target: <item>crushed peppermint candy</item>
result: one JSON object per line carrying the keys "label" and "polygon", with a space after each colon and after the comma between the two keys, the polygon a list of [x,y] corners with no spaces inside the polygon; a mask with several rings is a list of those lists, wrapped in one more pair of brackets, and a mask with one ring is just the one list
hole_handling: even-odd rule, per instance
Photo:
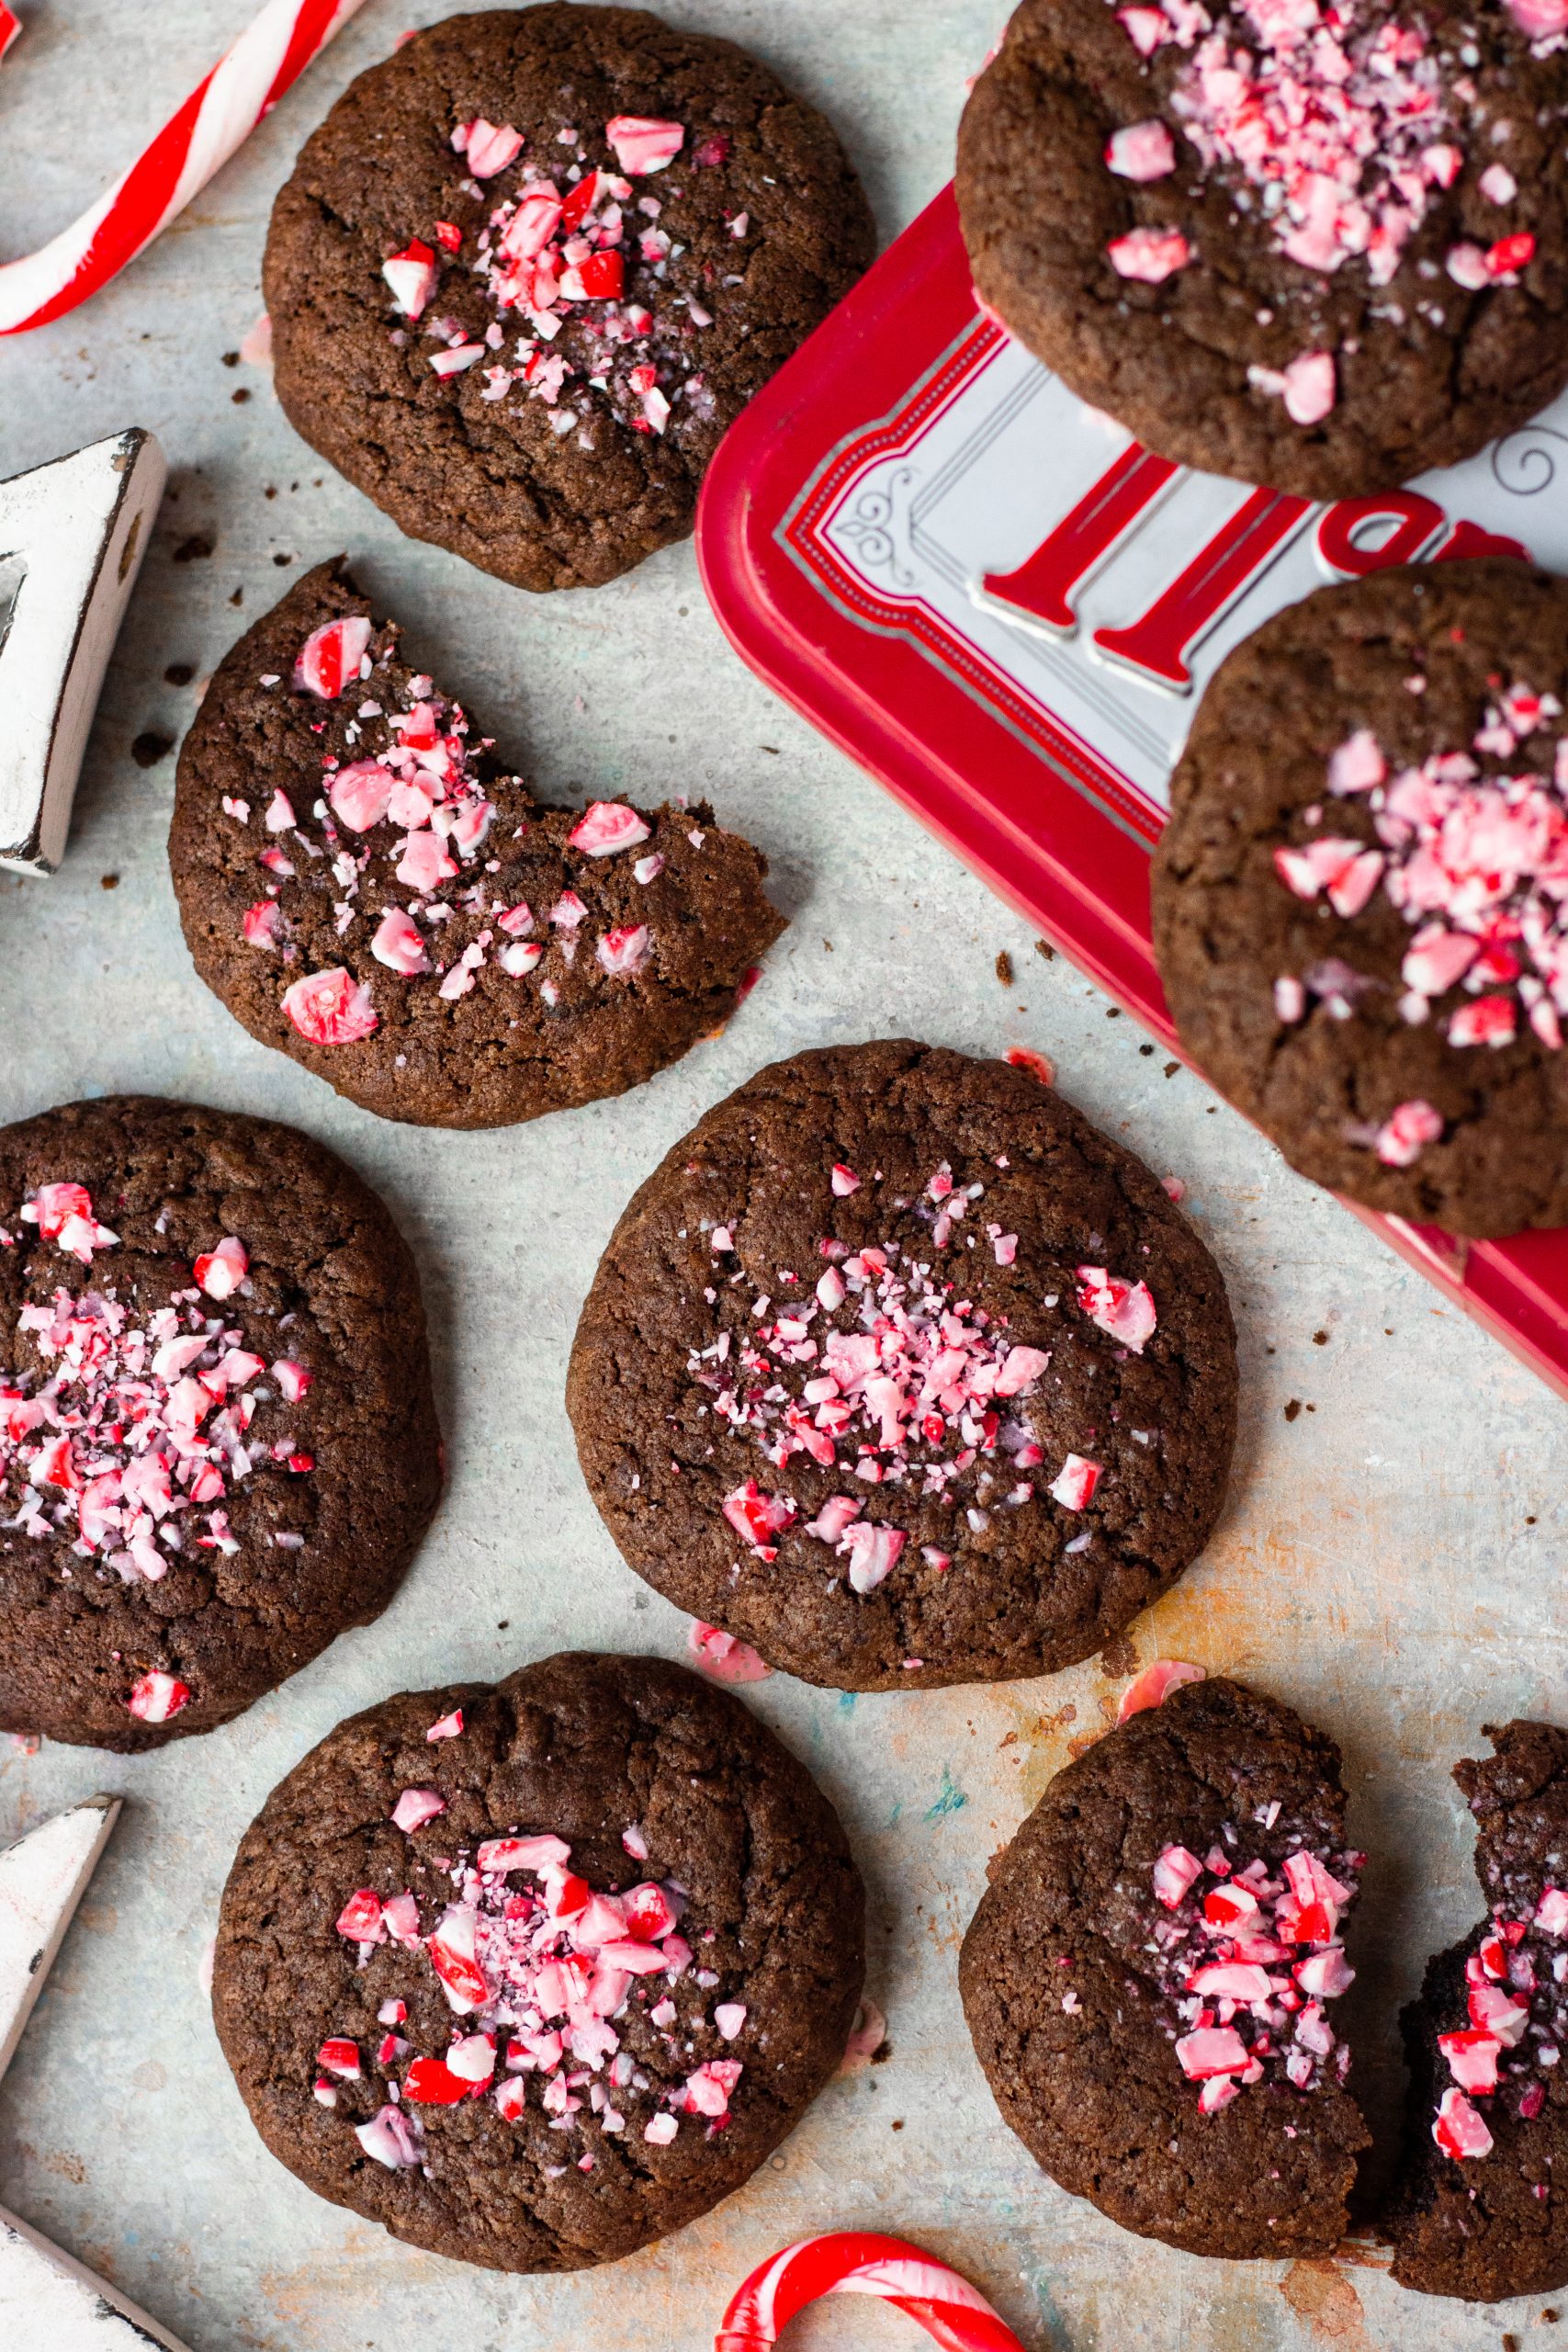
{"label": "crushed peppermint candy", "polygon": [[[416,984],[453,1005],[479,989],[506,1014],[525,982],[545,1009],[556,1007],[565,990],[646,986],[660,964],[657,922],[625,920],[633,865],[638,901],[665,868],[664,854],[630,857],[651,841],[656,822],[625,803],[596,801],[581,815],[536,808],[521,779],[497,775],[489,742],[472,739],[465,711],[397,662],[397,631],[353,615],[321,625],[299,647],[289,681],[262,679],[263,689],[294,695],[319,744],[319,783],[275,792],[258,824],[257,899],[240,921],[243,945],[278,966],[278,1002],[294,1030],[313,1046],[337,1050],[374,1037],[388,1020],[400,1029],[408,1017],[399,999]],[[321,935],[314,914],[324,898],[340,960],[299,971],[306,935]],[[250,804],[229,800],[224,815],[243,831],[253,829]],[[221,1241],[214,1253],[213,1280],[224,1280]]]}
{"label": "crushed peppermint candy", "polygon": [[[1239,220],[1254,224],[1275,254],[1325,280],[1352,264],[1375,293],[1390,286],[1438,201],[1470,183],[1504,217],[1521,197],[1517,179],[1491,151],[1508,125],[1495,120],[1475,78],[1480,57],[1470,32],[1436,33],[1413,10],[1407,19],[1364,0],[1148,0],[1126,6],[1111,0],[1124,33],[1145,60],[1168,48],[1182,54],[1166,104],[1202,171],[1221,177]],[[1339,401],[1337,351],[1308,347],[1281,366],[1249,365],[1247,381],[1304,430],[1324,421]],[[1448,277],[1468,291],[1517,287],[1536,255],[1535,234],[1514,226],[1483,243],[1457,240],[1443,257]],[[1113,130],[1104,152],[1107,171],[1135,183],[1156,182],[1184,167],[1170,124],[1154,116]],[[1109,243],[1106,257],[1117,276],[1157,286],[1195,258],[1179,227],[1136,226]],[[1515,20],[1540,57],[1564,41],[1565,0],[1510,0]],[[1436,277],[1437,262],[1422,258],[1417,271]]]}
{"label": "crushed peppermint candy", "polygon": [[[299,1403],[314,1375],[264,1340],[260,1349],[230,1300],[249,1293],[249,1251],[236,1236],[220,1236],[194,1260],[194,1279],[171,1288],[166,1303],[148,1310],[120,1295],[114,1272],[118,1237],[100,1222],[86,1187],[66,1182],[47,1183],[19,1207],[15,1221],[87,1269],[77,1291],[46,1281],[47,1295],[22,1302],[7,1370],[0,1362],[0,1537],[49,1545],[61,1577],[152,1586],[207,1554],[231,1559],[243,1548],[228,1515],[234,1498],[265,1464],[290,1480],[311,1475],[315,1457],[301,1447],[292,1413],[289,1434],[261,1438],[253,1426],[268,1402]],[[127,1706],[139,1720],[160,1724],[178,1713],[193,1696],[188,1684],[162,1668],[133,1674]],[[274,1544],[303,1544],[303,1536],[271,1531]],[[13,1236],[0,1231],[0,1246],[18,1247]]]}
{"label": "crushed peppermint candy", "polygon": [[[723,1497],[719,1508],[744,1560],[769,1566],[788,1537],[797,1557],[863,1597],[878,1590],[906,1557],[909,1532],[894,1521],[933,1502],[954,1521],[958,1540],[984,1537],[996,1512],[1017,1512],[1048,1495],[1073,1514],[1087,1511],[1107,1466],[1052,1441],[1040,1390],[1052,1350],[1022,1340],[1010,1318],[976,1303],[970,1246],[985,1243],[990,1262],[1016,1272],[1017,1237],[987,1219],[985,1183],[960,1184],[946,1161],[931,1172],[918,1200],[888,1200],[888,1238],[855,1249],[829,1233],[818,1239],[815,1269],[755,1269],[742,1251],[737,1217],[708,1231],[711,1278],[704,1292],[714,1338],[689,1353],[686,1371],[703,1396],[699,1408],[755,1445],[763,1462]],[[1158,1326],[1156,1303],[1147,1284],[1086,1263],[1068,1295],[1055,1287],[1032,1315],[1083,1317],[1131,1353],[1142,1353]],[[823,1171],[828,1198],[843,1201],[859,1193],[866,1178],[841,1162]],[[907,1557],[945,1574],[953,1553],[923,1544]],[[802,1472],[814,1490],[811,1504],[801,1500]],[[890,1238],[897,1227],[914,1229],[907,1241]]]}
{"label": "crushed peppermint candy", "polygon": [[[592,132],[563,122],[553,139],[531,141],[514,127],[475,119],[454,125],[450,144],[468,170],[448,203],[454,218],[409,222],[409,242],[383,262],[393,345],[443,379],[460,379],[486,361],[479,401],[495,409],[536,401],[550,413],[551,429],[592,455],[605,421],[629,433],[661,437],[672,429],[713,433],[718,406],[703,368],[704,339],[742,275],[699,260],[693,242],[711,214],[686,206],[690,174],[724,173],[734,150],[728,134],[691,135],[685,123],[617,115]],[[755,242],[750,211],[726,211],[730,240]],[[657,177],[661,194],[638,186]]]}
{"label": "crushed peppermint candy", "polygon": [[1546,2103],[1550,2081],[1568,2048],[1568,1888],[1533,1883],[1509,1885],[1465,1958],[1466,2022],[1438,2036],[1438,2049],[1452,2081],[1441,2095],[1431,2130],[1441,2154],[1458,2162],[1481,2158],[1491,2153],[1495,2138],[1485,2118],[1499,2109],[1525,2123],[1539,2116]]}
{"label": "crushed peppermint candy", "polygon": [[[1431,753],[1420,765],[1393,773],[1371,730],[1359,728],[1330,755],[1325,779],[1330,798],[1366,808],[1373,838],[1307,826],[1308,838],[1273,852],[1278,880],[1295,897],[1352,922],[1380,896],[1395,908],[1411,933],[1401,964],[1398,1012],[1414,1027],[1437,1020],[1449,1045],[1461,1051],[1508,1046],[1526,1028],[1551,1053],[1561,1049],[1568,1001],[1568,740],[1558,698],[1519,683],[1499,684],[1469,750]],[[1306,1018],[1314,997],[1337,1020],[1350,1017],[1360,996],[1393,985],[1334,956],[1273,982],[1275,1015],[1289,1025]],[[1390,1167],[1409,1168],[1446,1130],[1438,1108],[1417,1097],[1397,1104],[1382,1123],[1346,1131]]]}
{"label": "crushed peppermint candy", "polygon": [[1243,1860],[1247,1831],[1228,1823],[1203,1859],[1174,1842],[1163,1849],[1151,1869],[1152,1909],[1145,1950],[1167,2008],[1163,2025],[1184,2076],[1199,2087],[1197,2104],[1203,2114],[1215,2113],[1258,2082],[1309,2094],[1326,2081],[1344,2083],[1351,2055],[1328,2021],[1325,2006],[1348,1988],[1355,1976],[1345,1957],[1340,1925],[1356,1898],[1364,1856],[1357,1852],[1316,1853],[1299,1837],[1277,1864],[1257,1855]]}
{"label": "crushed peppermint candy", "polygon": [[[402,1996],[379,2000],[373,2033],[349,2013],[318,2050],[312,2088],[319,2102],[339,2112],[368,2155],[391,2170],[422,2166],[438,2110],[484,2100],[509,2124],[533,2110],[562,2141],[562,2161],[592,2170],[596,2143],[613,2138],[660,2148],[696,2135],[710,2141],[726,2129],[747,2061],[728,2053],[758,2039],[751,2004],[725,1994],[723,1977],[704,1957],[714,1939],[691,1927],[686,1893],[674,1883],[645,1879],[622,1888],[597,1889],[571,1868],[572,1848],[559,1837],[511,1831],[431,1864],[451,1891],[433,1903],[406,1889],[384,1895],[362,1887],[342,1905],[335,1929],[362,1971],[377,1951],[400,1951],[410,1973],[433,1972],[452,2015],[448,2041],[439,2052],[417,2052],[404,2032],[412,2003]],[[633,1860],[647,1860],[647,1839],[631,1825],[621,1841]],[[352,2121],[344,2095],[352,2089],[352,2105],[374,2110]]]}

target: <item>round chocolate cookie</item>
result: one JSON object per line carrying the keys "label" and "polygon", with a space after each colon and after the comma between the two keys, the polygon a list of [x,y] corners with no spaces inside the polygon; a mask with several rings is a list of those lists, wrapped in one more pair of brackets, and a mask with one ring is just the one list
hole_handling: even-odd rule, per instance
{"label": "round chocolate cookie", "polygon": [[1562,0],[1436,0],[1422,8],[1380,0],[1348,8],[1311,0],[1023,0],[968,104],[959,137],[958,199],[977,290],[1010,329],[1073,390],[1167,458],[1316,499],[1347,498],[1461,459],[1531,418],[1568,384],[1568,15]]}
{"label": "round chocolate cookie", "polygon": [[691,530],[701,479],[728,424],[852,285],[874,254],[874,231],[860,185],[829,124],[732,42],[671,27],[643,10],[559,4],[456,17],[423,31],[355,82],[307,144],[274,209],[264,270],[281,404],[303,437],[413,537],[436,542],[519,587],[542,590],[603,583]]}
{"label": "round chocolate cookie", "polygon": [[830,1688],[887,1690],[1021,1678],[1067,1667],[1103,1645],[1197,1557],[1220,1512],[1233,1448],[1237,1384],[1233,1326],[1219,1269],[1149,1171],[1024,1069],[900,1040],[805,1053],[762,1070],[678,1143],[626,1208],[601,1263],[577,1332],[567,1392],[583,1475],[630,1566],[676,1604],[751,1645],[773,1665]]}
{"label": "round chocolate cookie", "polygon": [[1154,860],[1154,935],[1161,976],[1183,1043],[1205,1071],[1305,1174],[1378,1210],[1481,1238],[1568,1221],[1568,1057],[1562,1048],[1568,979],[1568,582],[1506,560],[1382,571],[1288,607],[1232,652],[1210,684],[1172,785],[1173,815]]}
{"label": "round chocolate cookie", "polygon": [[1519,1720],[1484,1732],[1497,1752],[1490,1760],[1461,1762],[1454,1776],[1477,1820],[1475,1867],[1489,1914],[1471,1936],[1430,1962],[1420,1997],[1402,2018],[1411,2080],[1403,2162],[1386,2222],[1394,2245],[1393,2278],[1407,2288],[1484,2302],[1556,2291],[1568,2285],[1568,2086],[1562,2060],[1568,2031],[1568,1732],[1543,1723]]}
{"label": "round chocolate cookie", "polygon": [[658,1659],[565,1654],[499,1682],[401,1694],[338,1725],[275,1791],[243,1840],[223,1896],[212,1989],[218,2033],[253,2120],[272,2153],[310,2188],[421,2247],[498,2270],[562,2272],[619,2258],[704,2214],[747,2179],[789,2132],[840,2062],[863,1978],[863,1892],[837,1816],[807,1772],[736,1699]]}
{"label": "round chocolate cookie", "polygon": [[185,933],[199,975],[254,1037],[288,1054],[363,1107],[390,1118],[461,1128],[506,1125],[617,1093],[661,1069],[727,1020],[784,922],[761,890],[767,861],[700,802],[644,812],[620,802],[594,802],[586,812],[542,806],[470,729],[465,711],[400,658],[397,626],[379,622],[340,563],[315,568],[231,652],[216,673],[181,752],[169,854]]}
{"label": "round chocolate cookie", "polygon": [[1156,1710],[1135,1713],[1056,1776],[1010,1846],[991,1862],[990,1883],[964,1940],[959,1982],[975,2049],[1005,2120],[1052,2178],[1129,2230],[1193,2254],[1227,2258],[1326,2256],[1343,2236],[1359,2154],[1371,2138],[1344,2083],[1350,2055],[1325,2007],[1352,1980],[1340,1937],[1365,1857],[1348,1849],[1338,1748],[1282,1704],[1223,1679],[1178,1688]]}
{"label": "round chocolate cookie", "polygon": [[440,1450],[419,1287],[412,1259],[380,1201],[334,1154],[288,1126],[187,1104],[122,1096],[71,1104],[0,1131],[0,1729],[123,1750],[145,1748],[227,1722],[318,1655],[342,1630],[373,1621],[389,1601],[433,1514],[440,1487]]}

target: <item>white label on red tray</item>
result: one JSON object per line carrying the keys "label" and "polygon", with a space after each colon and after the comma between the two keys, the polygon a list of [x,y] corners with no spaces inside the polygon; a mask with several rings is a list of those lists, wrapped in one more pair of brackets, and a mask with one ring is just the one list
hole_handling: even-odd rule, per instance
{"label": "white label on red tray", "polygon": [[[996,326],[978,319],[895,416],[867,429],[865,461],[844,475],[844,445],[833,454],[838,492],[806,522],[818,568],[838,574],[859,617],[908,634],[971,692],[1019,724],[1019,704],[1069,734],[1157,821],[1201,686],[1229,650],[1273,613],[1327,582],[1397,562],[1511,551],[1568,571],[1568,394],[1534,422],[1467,461],[1391,493],[1323,506],[1171,466],[1141,449],[1118,424],[1083,403]],[[810,516],[810,492],[795,514]]]}

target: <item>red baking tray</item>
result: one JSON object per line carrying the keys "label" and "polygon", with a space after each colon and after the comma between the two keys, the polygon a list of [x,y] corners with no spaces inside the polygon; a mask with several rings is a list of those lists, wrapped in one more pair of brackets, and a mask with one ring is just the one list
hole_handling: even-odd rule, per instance
{"label": "red baking tray", "polygon": [[[1073,396],[977,306],[949,188],[928,209],[734,425],[709,470],[696,537],[705,586],[723,627],[749,665],[860,763],[1165,1044],[1178,1050],[1149,943],[1148,854],[1164,820],[1168,780],[1204,681],[1232,645],[1319,582],[1418,558],[1441,560],[1504,547],[1568,572],[1568,400],[1477,458],[1389,494],[1323,506],[1168,466]],[[1565,1396],[1568,1392],[1568,1229],[1481,1244],[1357,1210],[1394,1249]]]}

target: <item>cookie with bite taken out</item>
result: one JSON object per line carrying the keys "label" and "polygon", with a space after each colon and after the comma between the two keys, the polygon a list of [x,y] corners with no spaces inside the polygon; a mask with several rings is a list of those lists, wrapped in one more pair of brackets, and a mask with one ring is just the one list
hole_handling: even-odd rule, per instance
{"label": "cookie with bite taken out", "polygon": [[396,624],[379,621],[341,563],[319,565],[240,640],[217,671],[181,751],[168,854],[186,938],[199,975],[255,1038],[289,1055],[367,1110],[415,1124],[467,1128],[512,1124],[621,1092],[678,1058],[732,1012],[784,922],[762,892],[767,861],[701,803],[645,811],[619,800],[571,810],[542,805],[434,680],[404,660]]}
{"label": "cookie with bite taken out", "polygon": [[975,2050],[1004,2120],[1054,2180],[1127,2229],[1190,2253],[1232,2259],[1326,2256],[1344,2234],[1359,2157],[1371,2138],[1346,2084],[1350,2052],[1335,2021],[1334,2003],[1353,1978],[1342,1939],[1364,1860],[1348,1839],[1338,1748],[1284,1705],[1235,1681],[1189,1681],[1128,1718],[1056,1776],[1033,1813],[990,1867],[989,1884],[964,1940],[959,1982]]}

